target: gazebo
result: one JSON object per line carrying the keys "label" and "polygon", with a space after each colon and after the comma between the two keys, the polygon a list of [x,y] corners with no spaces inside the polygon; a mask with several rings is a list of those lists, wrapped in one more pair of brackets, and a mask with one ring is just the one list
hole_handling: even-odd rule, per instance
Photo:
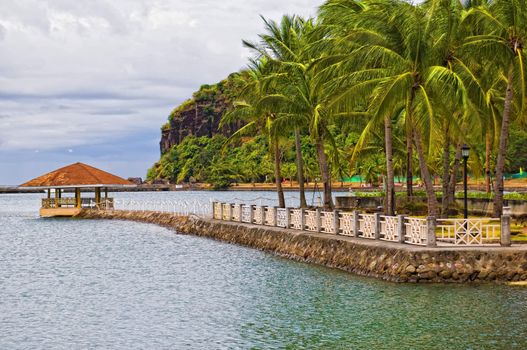
{"label": "gazebo", "polygon": [[[114,202],[112,198],[108,198],[108,188],[117,188],[136,187],[134,183],[112,174],[82,163],[74,163],[41,176],[27,182],[18,187],[28,189],[39,189],[47,191],[47,198],[43,198],[40,213],[40,217],[70,217],[78,215],[83,208],[97,208],[102,210],[113,209]],[[94,197],[86,198],[81,198],[81,189],[85,189],[94,190]],[[75,194],[67,197],[66,192]],[[104,192],[104,199],[101,193],[102,189]]]}

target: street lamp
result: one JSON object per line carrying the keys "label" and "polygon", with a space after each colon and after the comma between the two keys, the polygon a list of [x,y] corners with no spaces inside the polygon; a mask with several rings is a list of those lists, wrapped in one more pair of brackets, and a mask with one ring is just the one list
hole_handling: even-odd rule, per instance
{"label": "street lamp", "polygon": [[464,218],[467,219],[468,217],[468,205],[467,194],[468,190],[467,177],[467,164],[469,156],[470,151],[470,147],[468,145],[464,144],[462,147],[462,155],[464,162],[464,214]]}

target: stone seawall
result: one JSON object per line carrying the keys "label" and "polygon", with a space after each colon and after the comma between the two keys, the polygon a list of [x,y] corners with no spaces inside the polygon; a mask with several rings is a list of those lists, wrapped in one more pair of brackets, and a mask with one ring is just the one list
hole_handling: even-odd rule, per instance
{"label": "stone seawall", "polygon": [[437,248],[430,248],[357,238],[284,229],[174,215],[170,213],[129,211],[107,211],[85,210],[78,217],[86,219],[115,219],[157,224],[173,229],[179,233],[206,237],[255,248],[300,261],[314,263],[343,270],[359,275],[372,277],[395,282],[447,282],[461,283],[527,281],[527,247],[523,246],[510,248],[495,247]]}

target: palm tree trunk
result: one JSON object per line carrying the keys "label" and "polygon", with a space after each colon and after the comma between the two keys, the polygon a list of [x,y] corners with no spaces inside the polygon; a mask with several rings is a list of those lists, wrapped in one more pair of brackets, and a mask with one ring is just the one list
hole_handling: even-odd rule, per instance
{"label": "palm tree trunk", "polygon": [[486,143],[485,164],[485,183],[486,193],[490,193],[491,191],[491,184],[490,161],[492,149],[491,150],[492,144],[492,139],[491,135],[490,130],[487,130],[486,135]]}
{"label": "palm tree trunk", "polygon": [[318,158],[319,166],[323,184],[324,192],[324,209],[333,209],[333,204],[331,190],[331,182],[327,157],[325,153],[325,148],[323,140],[320,135],[316,140],[316,146]]}
{"label": "palm tree trunk", "polygon": [[504,183],[503,177],[504,173],[505,159],[509,134],[510,114],[511,114],[513,94],[512,88],[513,82],[513,71],[511,67],[509,72],[507,88],[505,98],[504,107],[500,137],[498,150],[497,154],[496,169],[495,173],[496,177],[495,193],[493,205],[493,217],[500,217],[503,212],[503,205]]}
{"label": "palm tree trunk", "polygon": [[442,205],[441,216],[445,218],[448,214],[448,210],[449,204],[448,198],[450,181],[449,175],[450,171],[450,140],[448,136],[449,129],[448,126],[445,130],[445,142],[443,148],[443,164],[442,187]]}
{"label": "palm tree trunk", "polygon": [[304,169],[304,163],[302,155],[301,146],[301,137],[299,128],[295,128],[295,145],[296,151],[297,167],[297,171],[299,187],[300,207],[305,208],[307,207],[307,203],[305,193]]}
{"label": "palm tree trunk", "polygon": [[385,215],[392,216],[395,214],[395,200],[394,179],[393,156],[393,141],[392,124],[391,120],[388,116],[384,121],[385,127],[385,142],[386,164],[386,174],[387,172],[386,181],[386,203],[384,213],[385,211]]}
{"label": "palm tree trunk", "polygon": [[283,190],[282,186],[281,175],[281,169],[280,150],[279,145],[277,141],[275,141],[274,144],[274,150],[275,172],[275,179],[276,187],[278,198],[279,205],[277,205],[281,208],[285,208],[285,199]]}
{"label": "palm tree trunk", "polygon": [[412,137],[411,135],[407,135],[406,142],[407,150],[406,171],[406,181],[407,193],[407,197],[410,198],[413,196],[413,177],[412,164],[413,152]]}
{"label": "palm tree trunk", "polygon": [[454,163],[452,167],[452,172],[450,175],[450,181],[448,193],[448,206],[450,206],[455,200],[455,196],[457,180],[457,175],[459,170],[459,166],[461,161],[462,153],[462,144],[461,142],[457,144],[456,148],[456,152],[454,160]]}
{"label": "palm tree trunk", "polygon": [[436,196],[431,179],[430,173],[426,162],[419,132],[414,128],[414,135],[417,153],[418,154],[419,164],[421,172],[421,176],[424,183],[427,195],[428,211],[429,216],[437,217],[438,211],[438,204]]}

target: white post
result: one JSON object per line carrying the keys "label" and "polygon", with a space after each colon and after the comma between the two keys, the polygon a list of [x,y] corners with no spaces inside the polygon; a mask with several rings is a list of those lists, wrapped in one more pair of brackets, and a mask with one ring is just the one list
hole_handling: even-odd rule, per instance
{"label": "white post", "polygon": [[379,213],[375,213],[374,216],[374,221],[375,219],[374,226],[374,239],[378,240],[380,239],[381,229],[381,214]]}
{"label": "white post", "polygon": [[243,204],[238,204],[238,209],[239,217],[238,221],[240,222],[244,221],[242,219],[243,208]]}
{"label": "white post", "polygon": [[300,219],[301,225],[301,230],[304,230],[305,228],[305,209],[303,208],[300,209],[301,217],[301,221]]}
{"label": "white post", "polygon": [[291,208],[287,207],[289,208],[286,208],[286,228],[289,229],[291,225]]}
{"label": "white post", "polygon": [[398,225],[397,229],[398,237],[398,242],[401,243],[405,243],[406,229],[405,221],[406,219],[405,215],[398,215]]}
{"label": "white post", "polygon": [[222,220],[223,220],[224,216],[223,213],[224,215],[223,210],[224,210],[223,207],[224,207],[222,202],[220,202],[220,215],[219,219]]}
{"label": "white post", "polygon": [[359,212],[357,211],[353,211],[353,233],[355,237],[359,237],[360,235],[360,227],[359,216]]}
{"label": "white post", "polygon": [[436,239],[436,232],[435,234],[436,226],[436,218],[432,216],[428,216],[430,217],[427,217],[427,240],[426,245],[430,247],[434,247],[437,246]]}
{"label": "white post", "polygon": [[255,206],[253,205],[249,205],[250,212],[249,219],[249,223],[252,224],[253,224],[254,218],[254,210]]}
{"label": "white post", "polygon": [[501,230],[500,241],[500,245],[506,247],[510,247],[511,245],[511,232],[510,228],[511,222],[511,217],[508,215],[503,215],[501,218]]}
{"label": "white post", "polygon": [[316,208],[316,227],[316,232],[321,232],[321,210],[320,208]]}
{"label": "white post", "polygon": [[338,210],[334,210],[333,213],[334,214],[333,219],[333,233],[334,231],[335,235],[338,235],[340,230],[339,224],[340,224],[339,216],[340,214]]}

